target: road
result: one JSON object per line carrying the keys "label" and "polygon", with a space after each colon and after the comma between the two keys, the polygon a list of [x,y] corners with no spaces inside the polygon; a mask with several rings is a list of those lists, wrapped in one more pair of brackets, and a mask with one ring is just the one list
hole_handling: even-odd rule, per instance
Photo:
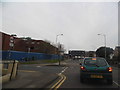
{"label": "road", "polygon": [[[86,80],[85,83],[81,83],[79,79],[80,79],[80,69],[79,60],[67,60],[63,63],[66,63],[66,66],[59,66],[55,65],[47,66],[42,65],[44,66],[37,64],[21,65],[18,67],[19,71],[18,75],[21,77],[19,77],[15,80],[11,81],[9,85],[9,82],[8,85],[3,85],[3,87],[8,88],[6,87],[10,88],[8,87],[17,88],[32,88],[30,87],[35,88],[41,88],[42,84],[48,83],[48,79],[54,78],[55,77],[52,75],[58,76],[56,75],[60,75],[59,78],[58,78],[53,82],[49,85],[45,87],[50,88],[54,86],[55,86],[56,82],[57,84],[59,80],[60,81],[58,85],[56,86],[61,89],[64,88],[93,88],[91,89],[96,88],[118,88],[119,84],[118,83],[118,68],[113,67],[113,85],[109,85],[105,82],[107,81],[99,80]],[[61,76],[63,79],[62,81]],[[61,78],[61,81],[60,80]],[[21,83],[22,82],[24,83]]]}
{"label": "road", "polygon": [[62,66],[63,67],[55,65],[48,66],[44,66],[37,64],[39,65],[35,64],[30,64],[32,65],[21,65],[17,68],[22,71],[22,70],[27,72],[28,70],[28,72],[31,71],[35,71],[43,73],[52,74],[57,74],[61,72],[61,71],[66,67]]}
{"label": "road", "polygon": [[[48,74],[51,73],[58,74],[62,72],[63,75],[65,75],[66,79],[61,85],[59,88],[118,88],[118,69],[113,67],[113,85],[109,85],[105,82],[107,81],[99,80],[86,80],[85,83],[81,83],[79,79],[80,79],[80,69],[79,60],[69,60],[64,63],[66,63],[66,67],[52,66],[48,66],[32,65],[23,65],[19,67],[19,70],[24,70],[33,71],[37,71]],[[55,84],[54,82],[51,86]],[[61,71],[65,70],[64,71],[64,72]]]}
{"label": "road", "polygon": [[63,72],[65,73],[61,73],[66,76],[66,79],[60,87],[61,88],[118,88],[118,84],[117,86],[118,82],[118,69],[114,68],[113,69],[113,85],[109,85],[105,82],[107,81],[99,80],[86,80],[86,82],[85,83],[81,83],[79,79],[80,77],[79,78],[80,74],[80,70],[79,72],[80,68],[79,70],[80,65],[79,67],[79,61],[77,60],[69,60],[67,63],[68,68]]}

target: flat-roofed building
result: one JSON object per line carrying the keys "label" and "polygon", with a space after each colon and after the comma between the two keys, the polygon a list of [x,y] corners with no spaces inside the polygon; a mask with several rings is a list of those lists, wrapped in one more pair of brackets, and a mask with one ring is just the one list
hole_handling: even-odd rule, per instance
{"label": "flat-roofed building", "polygon": [[28,38],[21,37],[23,38],[18,38],[16,35],[13,40],[14,41],[12,41],[14,45],[13,44],[12,49],[10,45],[11,39],[12,36],[8,34],[1,32],[0,31],[1,41],[0,39],[1,43],[0,45],[1,49],[1,50],[6,51],[10,50],[15,51],[29,52],[44,53],[51,54],[55,54],[55,50],[56,51],[58,52],[58,48],[56,48],[56,47],[52,45],[48,42],[41,40],[37,40],[33,39],[26,37]]}
{"label": "flat-roofed building", "polygon": [[69,50],[69,56],[74,59],[80,58],[85,56],[85,51],[81,50]]}

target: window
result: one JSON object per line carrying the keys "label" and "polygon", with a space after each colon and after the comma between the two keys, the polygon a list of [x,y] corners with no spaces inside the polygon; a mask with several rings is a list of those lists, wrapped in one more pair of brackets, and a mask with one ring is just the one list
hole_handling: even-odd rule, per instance
{"label": "window", "polygon": [[107,64],[105,60],[106,59],[98,58],[96,60],[92,60],[92,58],[86,58],[84,62],[85,65],[92,66],[106,66]]}
{"label": "window", "polygon": [[33,44],[35,44],[35,42],[30,43]]}
{"label": "window", "polygon": [[40,42],[37,42],[37,44],[40,44]]}

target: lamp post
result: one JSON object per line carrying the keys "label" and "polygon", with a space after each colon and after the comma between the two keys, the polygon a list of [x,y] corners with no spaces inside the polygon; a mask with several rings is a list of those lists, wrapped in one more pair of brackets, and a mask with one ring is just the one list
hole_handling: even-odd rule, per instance
{"label": "lamp post", "polygon": [[104,40],[105,46],[105,60],[106,58],[106,35],[104,34],[97,34],[100,35],[104,36]]}
{"label": "lamp post", "polygon": [[[60,34],[56,35],[56,44],[57,48],[56,46],[55,52],[57,55],[57,49],[58,45],[57,47],[57,42],[58,36],[63,36],[63,34]],[[59,66],[60,64],[60,58],[59,60]]]}
{"label": "lamp post", "polygon": [[[63,34],[60,34],[56,35],[56,45],[57,47],[57,42],[58,36],[63,36]],[[57,50],[55,50],[56,55],[57,54]]]}

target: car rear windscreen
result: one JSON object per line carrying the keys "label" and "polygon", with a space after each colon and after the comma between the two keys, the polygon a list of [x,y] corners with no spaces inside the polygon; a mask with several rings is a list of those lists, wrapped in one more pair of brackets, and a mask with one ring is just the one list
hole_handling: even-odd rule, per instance
{"label": "car rear windscreen", "polygon": [[106,59],[101,58],[97,58],[95,59],[91,58],[87,58],[84,60],[84,64],[90,66],[99,66],[97,67],[102,66],[106,66],[107,64],[105,60]]}

